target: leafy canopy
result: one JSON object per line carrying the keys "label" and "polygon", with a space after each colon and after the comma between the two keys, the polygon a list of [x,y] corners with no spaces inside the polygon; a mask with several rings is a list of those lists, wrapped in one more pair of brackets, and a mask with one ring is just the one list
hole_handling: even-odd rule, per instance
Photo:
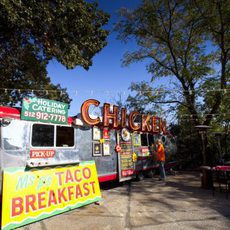
{"label": "leafy canopy", "polygon": [[[155,102],[165,104],[170,104],[174,103],[174,107],[184,106],[186,113],[192,115],[194,125],[202,124],[209,125],[213,117],[212,114],[217,114],[226,101],[224,97],[229,97],[229,86],[227,82],[229,81],[229,55],[230,49],[229,40],[230,23],[229,25],[230,5],[230,1],[198,0],[181,1],[157,0],[143,0],[139,7],[134,10],[124,9],[120,10],[121,18],[116,28],[119,33],[119,39],[127,42],[131,39],[135,39],[137,46],[137,50],[125,53],[123,63],[126,65],[136,62],[146,60],[150,63],[147,67],[148,71],[152,74],[152,83],[158,78],[166,78],[170,83],[165,86],[165,96],[160,98],[141,93],[144,95],[138,103],[142,105],[143,101],[149,101],[150,104]],[[136,89],[137,94],[130,98],[134,100],[146,83],[136,83]],[[155,90],[156,88],[149,83],[149,88]],[[223,93],[225,89],[227,93]]]}
{"label": "leafy canopy", "polygon": [[[107,44],[106,39],[109,32],[102,28],[108,21],[109,16],[97,8],[97,3],[88,3],[82,0],[51,0],[47,1],[25,0],[4,0],[0,2],[0,74],[1,78],[0,87],[0,99],[2,104],[14,104],[21,99],[23,95],[29,94],[30,89],[35,89],[34,94],[41,95],[40,90],[51,90],[47,97],[56,98],[69,102],[70,100],[65,89],[61,89],[60,85],[53,85],[47,75],[46,67],[50,59],[55,59],[69,69],[75,68],[77,66],[81,66],[87,70],[92,64],[92,58],[97,53]],[[51,91],[58,91],[58,96]],[[20,92],[12,89],[22,89]],[[3,89],[11,89],[7,91]]]}
{"label": "leafy canopy", "polygon": [[[134,106],[143,109],[149,109],[148,105],[155,109],[154,104],[171,105],[170,110],[175,112],[178,116],[186,119],[178,119],[181,125],[180,128],[181,146],[184,145],[187,149],[186,153],[193,152],[186,146],[197,146],[193,143],[197,138],[192,137],[192,134],[196,134],[194,126],[201,125],[211,126],[216,129],[218,121],[218,126],[227,133],[229,130],[229,123],[230,117],[229,110],[230,88],[229,82],[230,80],[230,54],[230,1],[218,0],[189,0],[185,1],[175,0],[144,0],[136,10],[121,9],[121,18],[117,26],[119,33],[119,38],[127,42],[131,39],[135,40],[137,45],[137,49],[126,53],[124,57],[124,64],[128,65],[134,62],[146,60],[150,63],[147,67],[148,71],[153,75],[149,85],[145,82],[136,83],[130,89],[137,94],[128,97],[128,102],[130,106]],[[164,78],[165,85],[160,95],[156,96],[157,88],[154,84],[156,78]],[[203,164],[206,165],[208,159],[206,155],[205,148],[207,140],[202,139],[203,146],[202,148]],[[214,115],[217,119],[213,119]]]}

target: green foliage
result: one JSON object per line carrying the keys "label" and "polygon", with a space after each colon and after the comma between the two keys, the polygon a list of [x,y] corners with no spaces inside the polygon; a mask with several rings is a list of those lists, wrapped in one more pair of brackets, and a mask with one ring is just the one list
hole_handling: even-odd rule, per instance
{"label": "green foliage", "polygon": [[[226,111],[229,111],[229,105],[230,53],[230,25],[229,21],[230,9],[230,1],[200,0],[178,1],[158,0],[143,0],[139,7],[134,10],[122,9],[120,12],[121,18],[116,28],[119,33],[119,38],[127,43],[130,39],[135,40],[138,49],[125,53],[123,62],[125,66],[135,62],[148,60],[147,70],[152,74],[152,84],[156,78],[165,78],[170,80],[164,95],[159,98],[149,95],[145,97],[145,105],[152,105],[159,102],[174,105],[168,108],[172,108],[180,115],[186,114],[191,118],[192,126],[201,125],[213,125],[213,114],[222,114]],[[132,104],[135,97],[138,99],[142,108],[143,97],[139,97],[140,92],[138,87],[136,87],[136,95],[132,96]],[[230,121],[226,118],[219,116],[219,126],[223,127]],[[136,85],[142,86],[142,83],[136,83]],[[157,91],[153,86],[153,93]],[[169,96],[170,88],[172,93]],[[147,88],[148,83],[145,84]]]}
{"label": "green foliage", "polygon": [[87,3],[82,0],[53,0],[49,1],[21,0],[4,0],[0,2],[0,74],[1,78],[0,89],[1,87],[0,96],[1,102],[14,104],[21,99],[21,94],[12,90],[8,96],[1,90],[5,88],[13,89],[17,88],[22,89],[23,94],[28,94],[27,89],[35,89],[34,94],[40,95],[39,90],[50,90],[59,91],[58,95],[49,93],[48,97],[53,99],[58,98],[63,101],[69,102],[70,100],[66,93],[66,89],[62,89],[59,85],[53,85],[47,75],[46,66],[51,59],[55,59],[64,65],[69,69],[81,66],[87,70],[92,64],[92,58],[97,53],[107,44],[106,39],[109,32],[102,28],[108,21],[109,16],[97,8],[97,3]]}
{"label": "green foliage", "polygon": [[129,89],[133,92],[137,92],[136,93],[134,96],[130,95],[128,96],[127,101],[128,108],[132,110],[136,110],[140,112],[144,112],[146,113],[151,112],[152,114],[156,114],[161,112],[162,110],[161,106],[155,103],[150,103],[160,99],[163,96],[160,90],[155,94],[153,94],[153,89],[148,82],[143,81],[139,83],[132,83]]}
{"label": "green foliage", "polygon": [[[119,38],[125,41],[131,39],[135,40],[139,49],[135,51],[126,53],[124,57],[124,64],[127,65],[133,62],[147,60],[151,61],[148,66],[148,70],[152,75],[152,81],[157,78],[166,77],[171,77],[171,81],[178,85],[177,90],[181,91],[177,96],[177,100],[179,105],[183,104],[187,108],[189,113],[198,117],[201,103],[200,96],[202,96],[204,101],[208,101],[209,96],[206,92],[201,95],[197,94],[198,90],[205,86],[211,78],[217,79],[218,83],[215,88],[225,89],[227,86],[227,80],[229,77],[229,25],[227,21],[230,10],[229,4],[225,1],[172,1],[144,0],[138,9],[132,11],[125,9],[121,9],[121,19],[116,28],[119,32]],[[204,113],[208,114],[217,112],[222,102],[222,98],[218,92],[215,96],[215,100],[207,104],[202,104]],[[204,122],[209,124],[211,120],[208,115]],[[210,11],[211,16],[207,16],[206,10]],[[152,98],[149,96],[149,102],[153,103]]]}
{"label": "green foliage", "polygon": [[203,43],[203,38],[198,36],[197,37],[198,31],[196,23],[197,19],[191,22],[192,18],[186,8],[186,4],[172,2],[164,1],[143,1],[143,4],[135,11],[123,10],[121,13],[124,18],[117,26],[117,28],[120,32],[120,38],[123,39],[134,37],[140,50],[125,54],[124,64],[129,64],[135,61],[139,61],[148,58],[152,61],[148,68],[149,72],[153,74],[153,78],[169,76],[176,76],[179,78],[183,77],[187,82],[191,81],[195,84],[198,78],[207,75],[210,69],[208,65],[209,61],[207,57],[203,52],[204,48],[199,45]]}

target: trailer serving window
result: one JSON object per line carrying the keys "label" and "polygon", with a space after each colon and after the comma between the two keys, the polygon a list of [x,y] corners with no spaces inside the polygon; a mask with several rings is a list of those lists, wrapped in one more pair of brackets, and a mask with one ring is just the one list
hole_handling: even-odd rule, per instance
{"label": "trailer serving window", "polygon": [[71,127],[60,126],[56,126],[56,146],[59,147],[73,147],[74,145],[74,129]]}
{"label": "trailer serving window", "polygon": [[141,134],[141,146],[148,146],[147,134]]}
{"label": "trailer serving window", "polygon": [[32,139],[31,143],[33,147],[73,147],[74,145],[74,131],[73,127],[59,126],[51,125],[37,124],[33,124],[32,129]]}
{"label": "trailer serving window", "polygon": [[48,125],[34,124],[32,130],[32,146],[37,147],[53,147],[54,145],[54,126],[50,125]]}
{"label": "trailer serving window", "polygon": [[148,145],[151,146],[154,144],[154,136],[152,134],[148,134]]}

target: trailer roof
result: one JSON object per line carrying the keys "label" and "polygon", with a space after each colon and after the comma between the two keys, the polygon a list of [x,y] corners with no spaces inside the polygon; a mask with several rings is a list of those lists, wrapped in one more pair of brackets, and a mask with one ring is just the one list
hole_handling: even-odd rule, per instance
{"label": "trailer roof", "polygon": [[[19,108],[4,106],[0,106],[0,118],[7,118],[18,119],[20,120],[21,109]],[[68,124],[72,124],[74,122],[74,118],[72,117],[68,117]]]}
{"label": "trailer roof", "polygon": [[9,118],[20,119],[20,114],[21,110],[18,108],[4,106],[0,106],[0,118]]}

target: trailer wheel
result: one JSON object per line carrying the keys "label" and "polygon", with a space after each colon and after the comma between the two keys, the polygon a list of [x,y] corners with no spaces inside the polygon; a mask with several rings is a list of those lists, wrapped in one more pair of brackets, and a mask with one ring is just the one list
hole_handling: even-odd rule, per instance
{"label": "trailer wheel", "polygon": [[141,171],[137,173],[136,178],[138,181],[142,181],[144,178],[144,176],[143,171],[142,173]]}
{"label": "trailer wheel", "polygon": [[155,175],[157,175],[157,169],[152,169],[153,178]]}
{"label": "trailer wheel", "polygon": [[153,170],[150,170],[145,172],[145,176],[148,178],[153,178],[154,175]]}

